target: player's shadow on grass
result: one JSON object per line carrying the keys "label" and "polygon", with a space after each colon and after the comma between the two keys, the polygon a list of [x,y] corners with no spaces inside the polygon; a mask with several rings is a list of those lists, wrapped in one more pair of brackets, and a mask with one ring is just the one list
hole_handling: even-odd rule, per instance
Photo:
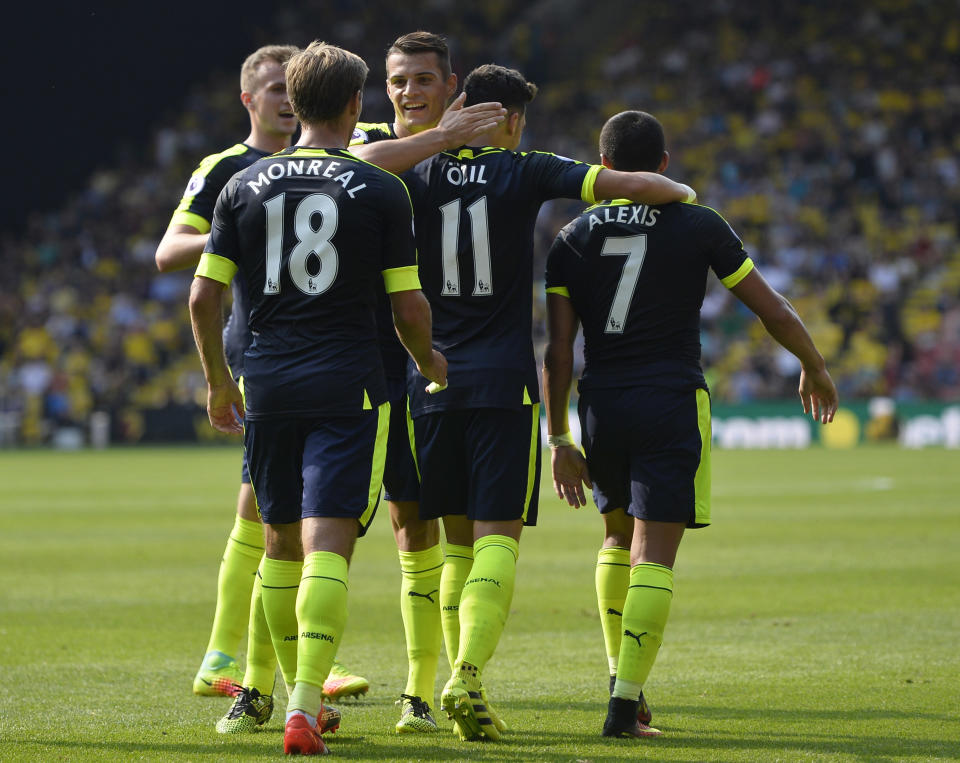
{"label": "player's shadow on grass", "polygon": [[953,722],[957,721],[957,716],[944,713],[919,713],[915,711],[888,709],[855,709],[835,710],[827,708],[813,709],[781,708],[746,708],[703,705],[665,705],[657,705],[654,709],[662,708],[661,713],[683,713],[703,717],[723,719],[728,718],[746,719],[750,718],[789,721],[795,721],[799,719],[818,720],[918,720]]}
{"label": "player's shadow on grass", "polygon": [[[898,735],[896,723],[923,721],[955,723],[957,717],[942,713],[922,713],[881,709],[833,710],[829,709],[803,710],[780,708],[753,708],[749,709],[701,705],[665,705],[654,705],[654,725],[664,732],[663,737],[638,743],[683,749],[706,749],[725,748],[757,752],[757,760],[768,758],[762,751],[769,750],[770,757],[787,748],[823,754],[869,755],[893,760],[905,758],[932,759],[960,755],[960,742],[952,738],[934,739],[910,739]],[[526,745],[597,743],[598,735],[577,733],[568,727],[560,734],[520,731]],[[693,732],[671,725],[670,716],[692,715],[702,719],[741,721],[735,733],[726,734],[700,729]],[[846,721],[875,721],[870,733],[861,735],[817,730],[816,723]],[[581,701],[562,703],[565,711],[588,713],[596,717],[598,731],[606,713],[606,703],[602,699],[596,702]],[[509,703],[510,707],[548,714],[558,710],[557,704],[531,700],[516,700]],[[757,721],[757,731],[743,727],[751,721]],[[767,731],[764,722],[777,724],[779,728]],[[782,731],[783,726],[790,726],[794,731]]]}

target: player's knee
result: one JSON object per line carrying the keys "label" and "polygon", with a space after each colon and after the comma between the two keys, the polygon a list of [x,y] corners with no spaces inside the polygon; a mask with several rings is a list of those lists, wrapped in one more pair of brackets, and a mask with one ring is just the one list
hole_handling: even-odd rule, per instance
{"label": "player's knee", "polygon": [[391,519],[398,548],[402,551],[422,551],[439,544],[439,522],[435,520],[422,520],[419,516],[419,508],[417,502],[402,502],[398,503],[390,503]]}

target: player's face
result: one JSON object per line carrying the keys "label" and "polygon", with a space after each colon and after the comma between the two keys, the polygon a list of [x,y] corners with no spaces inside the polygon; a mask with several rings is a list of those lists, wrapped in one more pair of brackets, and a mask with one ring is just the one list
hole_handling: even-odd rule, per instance
{"label": "player's face", "polygon": [[395,107],[395,121],[398,133],[402,137],[436,126],[456,88],[456,76],[451,74],[445,78],[436,53],[428,52],[409,55],[400,53],[390,54],[386,63],[388,96]]}
{"label": "player's face", "polygon": [[284,70],[280,64],[274,61],[268,61],[258,66],[258,87],[251,95],[250,108],[260,129],[270,135],[291,136],[296,131],[297,123],[287,92]]}

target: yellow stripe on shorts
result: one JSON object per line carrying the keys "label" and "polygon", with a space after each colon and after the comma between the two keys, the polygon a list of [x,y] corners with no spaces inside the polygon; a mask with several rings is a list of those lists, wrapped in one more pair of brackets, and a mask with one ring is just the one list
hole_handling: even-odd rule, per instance
{"label": "yellow stripe on shorts", "polygon": [[368,493],[368,505],[359,520],[362,527],[366,528],[371,521],[378,503],[381,488],[386,456],[389,429],[390,403],[385,401],[378,408],[377,414],[378,418],[376,439],[371,469],[371,476]]}
{"label": "yellow stripe on shorts", "polygon": [[701,439],[701,453],[700,462],[694,479],[695,495],[695,522],[699,524],[711,524],[711,455],[712,433],[710,402],[709,393],[704,389],[696,389],[696,396],[698,423]]}
{"label": "yellow stripe on shorts", "polygon": [[539,454],[539,432],[540,424],[539,417],[540,403],[535,403],[530,406],[531,416],[531,433],[528,464],[527,485],[522,516],[521,519],[526,522],[533,495],[533,489],[535,482],[535,473],[537,466],[537,458]]}

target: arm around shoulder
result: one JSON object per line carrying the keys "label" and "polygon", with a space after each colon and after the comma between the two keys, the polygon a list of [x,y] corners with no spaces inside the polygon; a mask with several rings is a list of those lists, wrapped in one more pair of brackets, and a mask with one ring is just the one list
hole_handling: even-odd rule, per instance
{"label": "arm around shoulder", "polygon": [[594,182],[594,198],[602,199],[626,198],[639,203],[654,205],[675,202],[690,202],[696,200],[696,194],[689,186],[672,180],[662,174],[651,172],[625,172],[609,169],[605,169],[599,172]]}

